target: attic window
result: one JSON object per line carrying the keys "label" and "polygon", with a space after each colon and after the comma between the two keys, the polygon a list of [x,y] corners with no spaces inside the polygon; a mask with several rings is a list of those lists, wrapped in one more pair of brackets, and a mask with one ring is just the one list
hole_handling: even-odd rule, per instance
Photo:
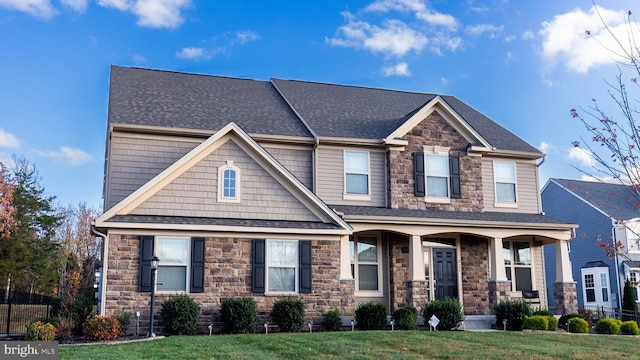
{"label": "attic window", "polygon": [[233,161],[227,160],[226,164],[218,168],[218,202],[240,202],[240,169],[233,164]]}

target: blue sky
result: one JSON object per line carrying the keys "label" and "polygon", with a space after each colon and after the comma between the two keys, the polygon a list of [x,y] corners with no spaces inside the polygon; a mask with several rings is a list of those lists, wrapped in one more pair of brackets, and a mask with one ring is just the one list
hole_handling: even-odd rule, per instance
{"label": "blue sky", "polygon": [[[0,0],[0,161],[9,162],[13,153],[26,159],[38,169],[47,194],[56,196],[60,206],[85,202],[99,209],[101,203],[110,64],[266,80],[273,77],[455,95],[548,154],[541,170],[542,184],[550,177],[581,178],[581,174],[569,165],[586,165],[590,160],[570,144],[584,134],[576,120],[570,117],[569,109],[589,106],[592,98],[607,100],[605,80],[614,81],[618,71],[610,56],[585,33],[586,29],[603,43],[609,42],[590,0],[541,1],[485,0],[449,1],[442,0],[294,1],[116,0]],[[613,29],[626,19],[627,10],[640,12],[640,4],[629,1],[600,1],[601,12]]]}

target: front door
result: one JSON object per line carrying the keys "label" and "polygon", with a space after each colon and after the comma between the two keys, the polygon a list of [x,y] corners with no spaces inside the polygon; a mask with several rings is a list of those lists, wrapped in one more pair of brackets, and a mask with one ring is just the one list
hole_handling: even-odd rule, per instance
{"label": "front door", "polygon": [[456,262],[456,250],[451,248],[432,248],[433,256],[433,268],[434,292],[435,298],[440,300],[447,297],[452,298],[458,298]]}

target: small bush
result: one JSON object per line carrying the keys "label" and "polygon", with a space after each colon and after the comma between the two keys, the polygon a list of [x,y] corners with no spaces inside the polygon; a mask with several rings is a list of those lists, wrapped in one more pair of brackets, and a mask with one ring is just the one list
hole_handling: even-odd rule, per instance
{"label": "small bush", "polygon": [[286,298],[276,301],[274,304],[270,316],[273,321],[277,324],[281,332],[296,332],[301,331],[304,325],[305,309],[305,302],[301,299]]}
{"label": "small bush", "polygon": [[196,330],[197,320],[200,309],[193,299],[184,294],[182,294],[169,299],[162,304],[161,314],[165,327],[166,334],[185,335],[190,335],[195,334]]}
{"label": "small bush", "polygon": [[629,321],[624,321],[620,327],[620,333],[624,335],[640,335],[640,330],[637,323],[635,321],[631,320]]}
{"label": "small bush", "polygon": [[399,329],[404,330],[414,330],[417,326],[418,311],[415,307],[411,306],[407,306],[402,308],[397,309],[392,315],[395,322]]}
{"label": "small bush", "polygon": [[578,318],[582,318],[581,314],[573,313],[571,314],[566,314],[561,316],[558,321],[558,325],[561,329],[568,330],[567,327],[567,323],[569,319]]}
{"label": "small bush", "polygon": [[620,327],[619,320],[608,318],[600,319],[596,324],[595,329],[596,333],[601,334],[620,334]]}
{"label": "small bush", "polygon": [[25,340],[29,340],[31,341],[35,340],[40,341],[53,341],[56,335],[56,330],[55,326],[49,323],[44,322],[40,321],[34,321],[27,326],[27,330],[25,334]]}
{"label": "small bush", "polygon": [[71,302],[70,307],[71,314],[72,318],[75,323],[74,332],[75,334],[79,334],[83,333],[83,325],[85,321],[91,317],[94,313],[94,299],[88,296],[80,294]]}
{"label": "small bush", "polygon": [[131,316],[131,312],[128,312],[126,311],[119,314],[114,315],[114,316],[123,326],[128,325],[130,324]]}
{"label": "small bush", "polygon": [[595,320],[596,322],[599,318],[599,310],[598,313],[594,313],[593,311],[585,309],[579,309],[577,313],[581,315],[579,316],[588,322],[589,327],[593,327]]}
{"label": "small bush", "polygon": [[516,300],[512,301],[509,300],[505,301],[501,301],[494,305],[493,309],[496,315],[496,324],[498,328],[502,328],[504,319],[507,321],[507,329],[516,331],[521,330],[524,317],[531,315],[531,308],[529,303],[523,300]]}
{"label": "small bush", "polygon": [[580,317],[573,317],[575,318],[571,318],[569,322],[568,331],[572,333],[589,333],[589,326],[588,322],[584,319]]}
{"label": "small bush", "polygon": [[238,334],[253,333],[256,331],[258,320],[256,301],[252,298],[227,298],[222,301],[221,312],[221,319],[224,323],[223,328],[224,333]]}
{"label": "small bush", "polygon": [[451,330],[457,328],[464,319],[461,305],[457,299],[447,298],[443,300],[434,300],[427,303],[423,310],[423,317],[426,324],[434,314],[439,320],[437,327],[438,330]]}
{"label": "small bush", "polygon": [[538,308],[539,309],[532,310],[532,311],[531,315],[550,316],[554,316],[553,312],[550,311],[550,310]]}
{"label": "small bush", "polygon": [[338,309],[334,309],[325,313],[324,325],[326,330],[331,331],[336,331],[340,329],[341,325],[341,321],[340,314]]}
{"label": "small bush", "polygon": [[548,330],[549,324],[549,320],[547,316],[535,315],[530,316],[525,316],[524,320],[522,324],[522,329],[539,330],[544,330],[544,331]]}
{"label": "small bush", "polygon": [[122,332],[122,325],[115,317],[111,316],[104,317],[106,316],[97,315],[85,321],[83,327],[83,331],[85,338],[97,341],[106,341],[115,340]]}
{"label": "small bush", "polygon": [[386,305],[380,302],[373,302],[368,302],[359,304],[355,312],[355,319],[357,323],[357,328],[360,330],[383,330],[387,323],[387,317],[388,311]]}
{"label": "small bush", "polygon": [[555,316],[551,315],[552,316],[546,316],[548,320],[548,326],[547,330],[550,331],[557,331],[558,329],[559,322],[557,318]]}

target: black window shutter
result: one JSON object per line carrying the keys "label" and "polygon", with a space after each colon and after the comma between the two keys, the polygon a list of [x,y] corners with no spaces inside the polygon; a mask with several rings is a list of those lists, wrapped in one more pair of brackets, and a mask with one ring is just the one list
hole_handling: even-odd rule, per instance
{"label": "black window shutter", "polygon": [[461,188],[460,175],[460,171],[459,156],[452,156],[449,158],[450,166],[450,182],[451,198],[461,198]]}
{"label": "black window shutter", "polygon": [[265,247],[265,239],[254,239],[252,245],[252,293],[264,293],[265,291]]}
{"label": "black window shutter", "polygon": [[311,271],[312,263],[312,250],[311,241],[299,241],[299,290],[298,288],[299,293],[311,293],[312,289],[312,269]]}
{"label": "black window shutter", "polygon": [[150,292],[152,287],[151,280],[151,260],[153,256],[154,252],[154,236],[140,236],[140,245],[139,268],[139,284],[138,291],[143,292]]}
{"label": "black window shutter", "polygon": [[192,237],[191,262],[191,276],[190,293],[204,293],[204,274],[205,252],[205,239],[201,237]]}
{"label": "black window shutter", "polygon": [[415,152],[413,157],[414,163],[414,196],[425,196],[425,170],[424,153],[420,152]]}

